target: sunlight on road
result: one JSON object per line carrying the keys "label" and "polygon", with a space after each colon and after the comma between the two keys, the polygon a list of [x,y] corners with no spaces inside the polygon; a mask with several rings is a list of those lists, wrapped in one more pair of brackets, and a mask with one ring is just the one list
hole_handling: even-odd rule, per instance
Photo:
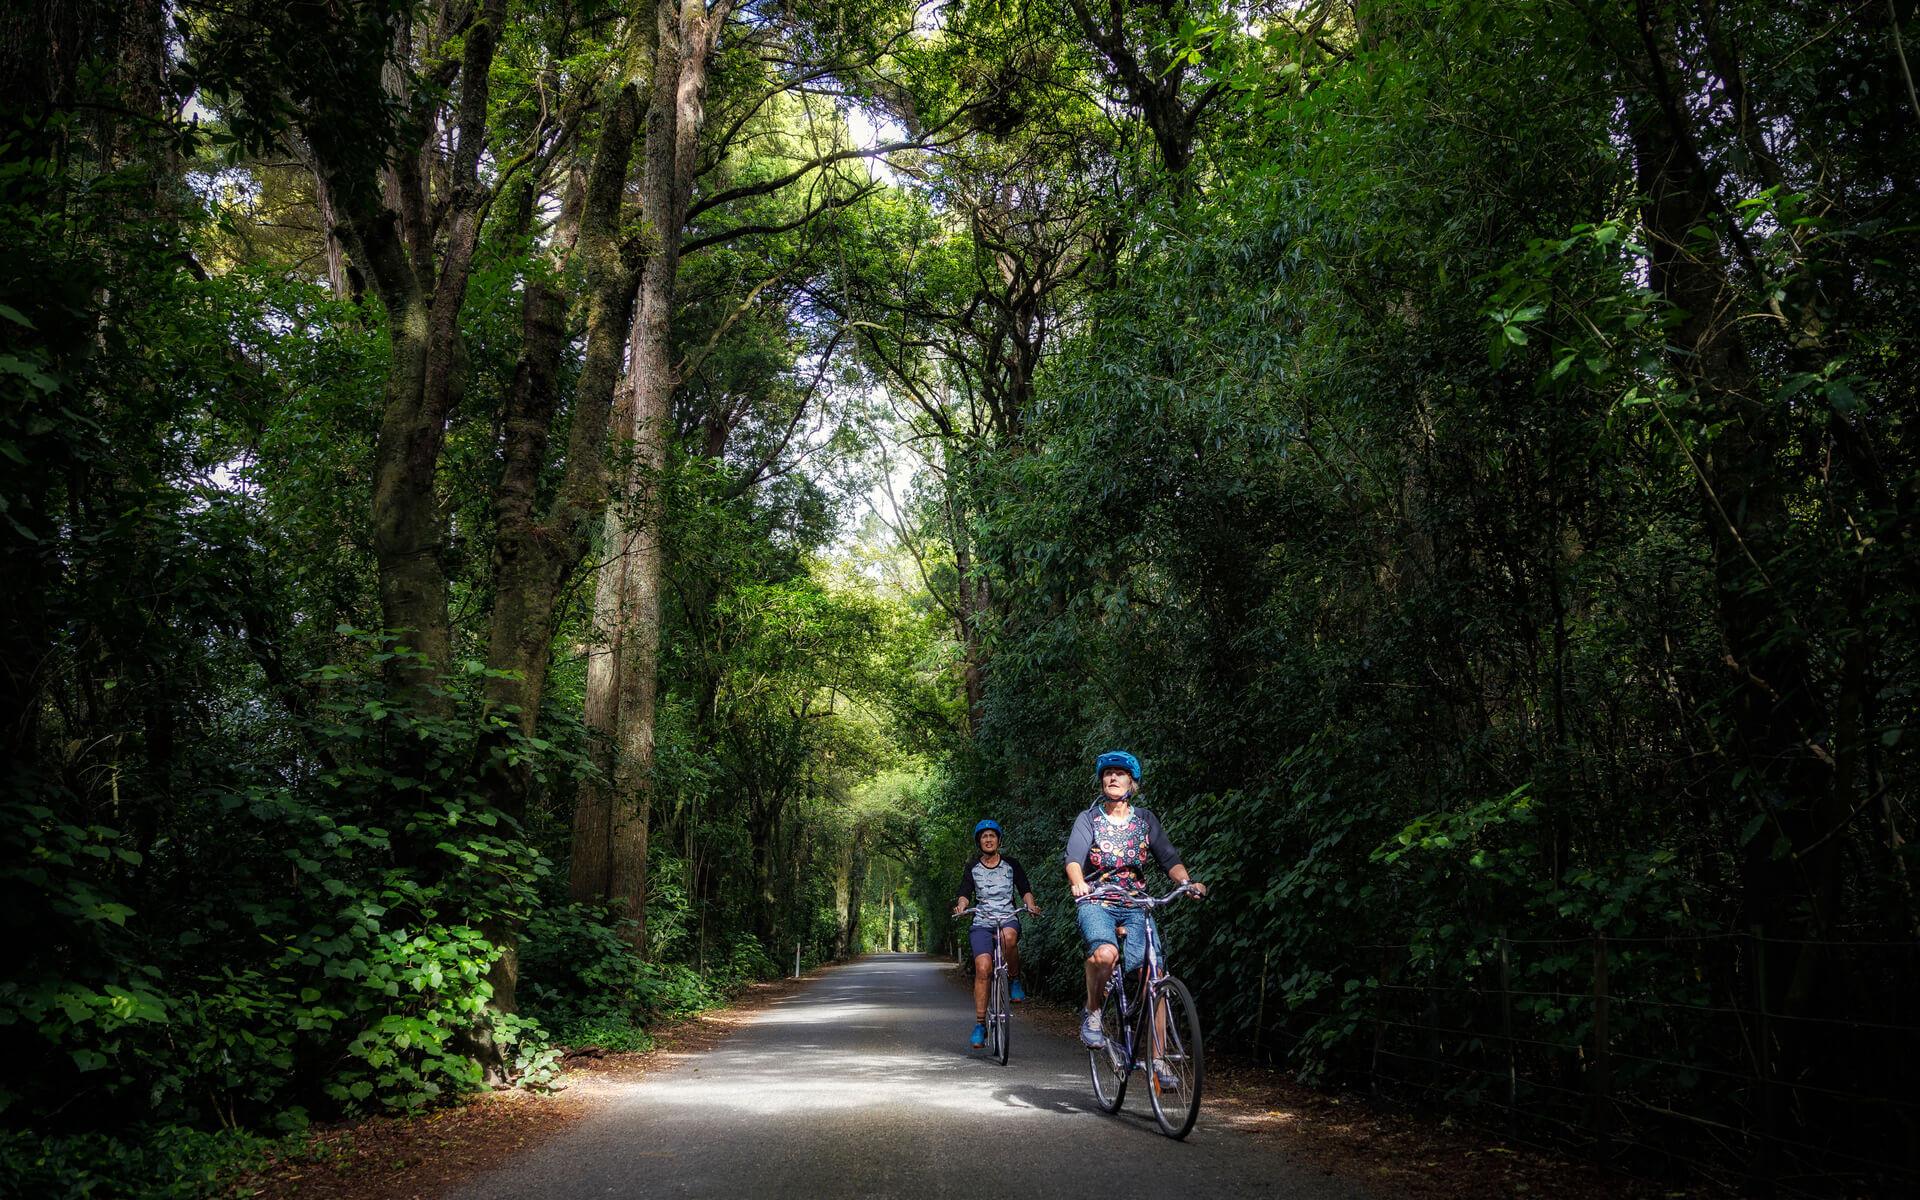
{"label": "sunlight on road", "polygon": [[1204,1125],[1184,1144],[1160,1136],[1145,1108],[1144,1089],[1118,1117],[1101,1112],[1091,1095],[1084,1051],[1070,1038],[1016,1019],[1013,1058],[1005,1067],[965,1044],[972,1017],[970,992],[958,985],[949,963],[905,955],[864,959],[826,973],[794,994],[749,1015],[718,1046],[681,1055],[629,1085],[619,1099],[563,1139],[460,1193],[469,1200],[527,1200],[531,1197],[802,1197],[829,1196],[972,1200],[979,1192],[972,1174],[954,1169],[973,1141],[988,1145],[1007,1178],[1044,1178],[1064,1165],[1125,1156],[1130,1182],[1149,1194],[1201,1191],[1215,1200],[1360,1200],[1356,1194],[1216,1126]]}
{"label": "sunlight on road", "polygon": [[899,1018],[911,1012],[911,1008],[906,1006],[863,1003],[821,1004],[785,1010],[770,1010],[758,1016],[754,1023],[760,1025],[811,1025],[850,1022],[858,1018]]}
{"label": "sunlight on road", "polygon": [[[997,1108],[1060,1108],[1057,1100],[1043,1103],[1008,1088],[1014,1076],[964,1047],[964,1008],[956,1018],[951,1050],[931,1049],[923,1038],[900,1041],[897,1049],[871,1049],[876,1041],[884,1045],[907,1023],[927,1018],[926,1002],[889,1004],[850,997],[874,992],[873,988],[841,988],[796,1002],[787,1001],[756,1014],[750,1024],[772,1038],[755,1038],[698,1056],[681,1069],[672,1103],[675,1107],[782,1116],[906,1105],[972,1113]],[[1038,1083],[1082,1091],[1078,1074],[1055,1070],[1020,1075],[1029,1092]],[[672,1086],[671,1079],[660,1079],[659,1086]]]}

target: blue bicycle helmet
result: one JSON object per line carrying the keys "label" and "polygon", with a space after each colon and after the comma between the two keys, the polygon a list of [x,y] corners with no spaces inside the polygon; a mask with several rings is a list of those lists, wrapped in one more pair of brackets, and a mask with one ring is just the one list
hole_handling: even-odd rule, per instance
{"label": "blue bicycle helmet", "polygon": [[973,835],[977,847],[982,832],[991,831],[1004,838],[1004,834],[998,822],[992,819],[982,819],[974,828]]}
{"label": "blue bicycle helmet", "polygon": [[1139,761],[1132,753],[1122,750],[1110,750],[1099,755],[1096,760],[1094,774],[1094,782],[1096,787],[1100,785],[1101,775],[1106,769],[1116,767],[1126,769],[1134,780],[1137,787],[1143,780],[1143,772]]}

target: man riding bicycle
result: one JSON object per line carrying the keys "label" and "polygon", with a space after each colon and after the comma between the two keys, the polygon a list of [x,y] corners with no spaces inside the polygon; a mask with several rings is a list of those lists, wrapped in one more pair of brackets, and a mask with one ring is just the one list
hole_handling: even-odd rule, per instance
{"label": "man riding bicycle", "polygon": [[1019,897],[1028,913],[1039,914],[1025,871],[1018,862],[1001,854],[1001,826],[993,819],[983,819],[973,829],[978,852],[967,865],[957,892],[953,915],[965,914],[971,904],[976,914],[968,935],[974,962],[974,1004],[977,1019],[969,1043],[976,1048],[985,1045],[987,998],[993,967],[993,939],[998,936],[1011,983],[1011,1000],[1025,1001],[1018,952],[1019,921],[1015,911],[1015,896]]}

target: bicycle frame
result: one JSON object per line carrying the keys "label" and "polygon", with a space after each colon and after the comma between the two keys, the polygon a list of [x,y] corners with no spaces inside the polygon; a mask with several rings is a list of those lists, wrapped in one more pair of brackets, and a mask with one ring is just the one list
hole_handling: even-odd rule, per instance
{"label": "bicycle frame", "polygon": [[1120,956],[1107,980],[1105,994],[1117,993],[1128,1073],[1146,1065],[1140,1057],[1135,1030],[1140,1023],[1134,1020],[1140,1009],[1154,993],[1155,988],[1169,978],[1153,911],[1193,892],[1188,885],[1182,885],[1163,897],[1144,896],[1110,887],[1097,888],[1085,897],[1077,899],[1077,903],[1106,903],[1143,910],[1146,947],[1141,969],[1142,977],[1138,992],[1139,1003],[1130,1003],[1124,981],[1126,973],[1124,947],[1117,946]]}
{"label": "bicycle frame", "polygon": [[[993,941],[993,973],[999,973],[1006,970],[1003,948],[997,933],[1008,928],[1019,930],[1020,926],[1017,915],[996,922],[994,926],[996,935]],[[962,940],[955,948],[962,962],[967,961],[973,957],[966,942]],[[955,920],[965,918],[971,923],[971,919],[977,915],[977,908],[970,907],[962,913],[950,914]]]}
{"label": "bicycle frame", "polygon": [[[1006,1048],[1010,1038],[1010,1013],[1000,1011],[995,1005],[993,996],[1006,996],[1011,983],[1000,934],[1005,928],[1019,929],[1018,915],[995,920],[992,940],[992,964],[989,980],[989,997],[985,1023],[988,1028],[988,1047],[1004,1065],[1007,1058]],[[960,913],[952,914],[956,919],[967,918],[971,927],[971,919],[977,915],[976,907],[970,907]],[[964,957],[969,960],[973,957],[964,943],[960,949]]]}

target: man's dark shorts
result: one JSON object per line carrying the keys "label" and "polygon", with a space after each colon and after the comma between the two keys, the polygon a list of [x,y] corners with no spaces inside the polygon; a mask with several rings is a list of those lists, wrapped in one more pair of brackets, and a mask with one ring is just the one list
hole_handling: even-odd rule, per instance
{"label": "man's dark shorts", "polygon": [[[991,955],[993,951],[995,929],[977,925],[969,927],[969,940],[973,956]],[[1021,926],[1017,917],[1001,921],[999,926],[1013,928],[1017,932]]]}

